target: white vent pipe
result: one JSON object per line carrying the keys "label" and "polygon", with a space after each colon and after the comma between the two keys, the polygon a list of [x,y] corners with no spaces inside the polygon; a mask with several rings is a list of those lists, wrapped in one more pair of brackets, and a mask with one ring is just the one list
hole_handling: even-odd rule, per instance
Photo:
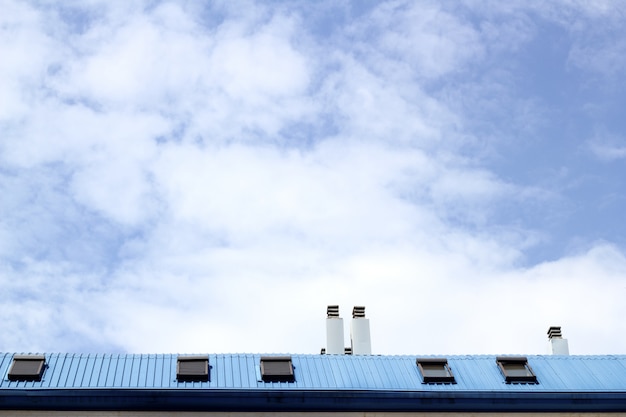
{"label": "white vent pipe", "polygon": [[344,354],[344,332],[343,319],[339,317],[339,305],[331,305],[327,307],[326,332],[327,340],[327,344],[325,352],[327,354]]}
{"label": "white vent pipe", "polygon": [[355,306],[353,309],[353,317],[351,323],[351,339],[352,355],[371,355],[371,343],[369,319],[365,318],[365,307],[361,306]]}

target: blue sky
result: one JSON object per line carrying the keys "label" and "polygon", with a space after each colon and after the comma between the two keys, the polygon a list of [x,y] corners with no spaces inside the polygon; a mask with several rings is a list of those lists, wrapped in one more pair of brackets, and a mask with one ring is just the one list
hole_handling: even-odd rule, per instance
{"label": "blue sky", "polygon": [[104,1],[69,2],[1,0],[0,9],[0,267],[1,351],[131,352],[279,352],[316,353],[324,344],[325,305],[339,303],[346,318],[354,305],[365,305],[371,321],[374,354],[546,353],[546,328],[560,324],[574,354],[625,353],[626,227],[622,219],[626,206],[626,86],[626,7],[616,1],[501,2],[497,1],[282,2]]}

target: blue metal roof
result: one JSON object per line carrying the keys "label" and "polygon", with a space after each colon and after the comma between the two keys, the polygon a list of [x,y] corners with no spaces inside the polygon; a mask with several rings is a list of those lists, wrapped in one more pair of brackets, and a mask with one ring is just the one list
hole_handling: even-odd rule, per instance
{"label": "blue metal roof", "polygon": [[415,361],[418,356],[291,355],[295,371],[295,382],[261,382],[259,363],[261,354],[209,354],[210,382],[177,382],[176,377],[177,354],[45,354],[47,366],[41,381],[9,381],[6,376],[14,355],[10,353],[0,354],[0,389],[15,388],[37,389],[44,388],[138,388],[233,389],[356,390],[493,391],[626,391],[626,356],[528,356],[528,362],[538,377],[538,384],[506,384],[496,364],[495,356],[448,356],[447,360],[456,378],[456,384],[423,384]]}
{"label": "blue metal roof", "polygon": [[[84,396],[113,396],[119,399],[127,395],[145,396],[151,391],[175,397],[187,404],[194,403],[194,392],[204,392],[202,404],[192,409],[207,409],[210,396],[222,398],[219,409],[227,409],[241,402],[241,397],[256,398],[264,404],[272,396],[280,396],[282,402],[298,409],[320,408],[324,404],[335,404],[329,398],[344,398],[343,405],[354,402],[345,409],[364,408],[371,402],[372,409],[378,409],[386,401],[373,399],[381,396],[395,399],[384,406],[385,410],[404,404],[399,410],[412,409],[427,399],[439,398],[450,410],[463,405],[478,410],[478,404],[470,406],[463,401],[492,401],[496,399],[511,401],[522,398],[535,399],[525,404],[536,404],[532,410],[549,409],[556,404],[553,398],[560,398],[560,402],[584,399],[591,404],[604,398],[603,404],[608,404],[607,395],[626,409],[626,356],[527,356],[529,364],[537,376],[538,384],[507,384],[496,363],[496,356],[447,356],[448,363],[456,379],[456,384],[424,384],[416,364],[415,356],[292,355],[296,382],[262,382],[259,365],[262,354],[209,354],[210,378],[208,382],[177,382],[176,377],[177,354],[45,354],[46,368],[41,381],[8,381],[7,374],[13,358],[13,353],[0,354],[0,408],[9,401],[26,401],[34,395],[53,396],[63,392],[71,397]],[[332,410],[344,409],[339,405]],[[300,406],[291,404],[289,398]]]}

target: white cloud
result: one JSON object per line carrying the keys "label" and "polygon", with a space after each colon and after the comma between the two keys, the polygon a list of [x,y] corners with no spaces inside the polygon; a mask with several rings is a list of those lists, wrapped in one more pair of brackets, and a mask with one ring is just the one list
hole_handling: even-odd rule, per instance
{"label": "white cloud", "polygon": [[351,27],[348,32],[365,41],[357,45],[357,51],[364,53],[369,64],[380,69],[391,69],[385,59],[390,59],[408,70],[408,76],[430,79],[461,71],[467,61],[478,59],[483,55],[483,48],[479,35],[472,25],[445,11],[439,4],[430,2],[416,4],[394,1],[380,4],[372,13],[368,19],[364,19]]}
{"label": "white cloud", "polygon": [[320,146],[315,152],[303,154],[293,151],[235,146],[219,150],[202,150],[192,146],[174,146],[164,153],[155,170],[157,181],[163,185],[174,219],[205,226],[209,230],[219,231],[238,240],[263,236],[295,233],[330,244],[335,239],[355,239],[376,236],[380,239],[394,236],[410,225],[402,221],[413,209],[394,199],[386,185],[398,170],[402,170],[409,160],[379,147],[344,148],[328,144]]}
{"label": "white cloud", "polygon": [[605,161],[611,161],[626,158],[626,144],[624,144],[624,140],[616,135],[605,132],[597,133],[593,139],[587,141],[587,146],[596,157]]}
{"label": "white cloud", "polygon": [[603,40],[590,39],[583,35],[581,41],[575,44],[570,52],[569,59],[569,64],[600,75],[609,78],[612,82],[626,71],[626,60],[624,57],[626,53],[626,43],[621,37],[621,31],[614,31],[608,40],[602,39]]}
{"label": "white cloud", "polygon": [[[31,278],[26,286],[4,282],[3,286],[21,304],[3,303],[4,314],[11,326],[45,329],[25,337],[23,331],[12,334],[4,343],[12,348],[71,349],[70,342],[54,337],[72,328],[95,346],[122,346],[134,352],[169,351],[195,352],[206,351],[315,352],[324,345],[324,308],[326,304],[340,303],[343,317],[348,317],[351,306],[365,304],[371,321],[374,351],[378,353],[544,353],[546,327],[553,324],[563,325],[573,353],[620,353],[621,344],[614,336],[624,325],[606,318],[623,316],[623,287],[620,278],[626,271],[626,262],[622,254],[609,246],[598,246],[585,253],[525,270],[490,270],[491,261],[482,266],[468,251],[454,253],[437,249],[427,251],[409,245],[379,248],[353,255],[333,258],[318,252],[316,256],[300,256],[307,252],[299,249],[276,252],[273,246],[256,258],[241,250],[207,250],[199,263],[189,264],[187,259],[180,259],[189,268],[174,274],[165,273],[163,267],[173,268],[170,262],[159,262],[119,276],[106,290],[66,271],[45,271],[46,275],[58,273],[56,281],[34,280],[40,273],[28,268]],[[16,311],[39,312],[43,314],[22,314],[17,318]],[[31,294],[31,300],[24,300],[19,290]],[[477,247],[487,248],[483,242],[475,240]],[[589,276],[595,277],[593,287],[589,286]],[[489,255],[501,259],[495,251]]]}
{"label": "white cloud", "polygon": [[45,21],[38,12],[30,7],[25,3],[8,1],[3,3],[3,12],[0,18],[0,55],[2,59],[0,66],[0,89],[2,93],[0,97],[0,123],[19,120],[24,117],[33,101],[42,95],[40,89],[47,74],[58,62],[54,55],[62,46],[46,35],[44,28]]}
{"label": "white cloud", "polygon": [[150,16],[135,15],[118,25],[108,26],[109,22],[101,20],[85,34],[71,38],[78,54],[67,64],[64,72],[58,77],[57,86],[64,94],[72,98],[84,98],[107,108],[111,106],[170,111],[170,107],[181,105],[180,101],[194,92],[209,66],[207,54],[213,42],[205,36],[198,36],[203,32],[175,6],[168,8],[168,19],[163,19],[163,7],[158,7]]}
{"label": "white cloud", "polygon": [[[375,353],[482,353],[498,351],[541,353],[544,329],[550,324],[563,324],[566,337],[571,330],[572,351],[599,352],[620,347],[609,339],[603,346],[589,343],[587,334],[605,340],[591,318],[619,326],[623,311],[618,277],[626,270],[623,254],[613,246],[598,243],[586,252],[523,269],[518,266],[526,245],[538,234],[520,222],[500,224],[490,216],[502,206],[544,200],[543,189],[511,183],[483,165],[482,139],[469,129],[471,118],[516,102],[504,81],[488,85],[470,77],[465,85],[458,77],[508,45],[519,46],[532,36],[532,26],[523,18],[514,19],[525,32],[516,35],[495,24],[477,26],[459,13],[431,4],[416,6],[395,2],[381,4],[322,43],[307,32],[306,10],[253,6],[236,11],[223,4],[210,11],[220,15],[205,22],[198,6],[167,3],[113,6],[96,2],[78,31],[55,8],[25,9],[2,33],[11,62],[0,68],[0,85],[7,87],[0,142],[0,189],[7,197],[0,204],[0,298],[5,325],[3,350],[96,350],[100,347],[132,351],[275,351],[316,352],[323,344],[323,315],[326,304],[340,303],[346,318],[352,305],[368,306]],[[578,308],[585,297],[603,305],[595,311]],[[484,113],[467,110],[490,103]],[[31,44],[37,56],[21,53]],[[455,98],[468,100],[456,107]]]}
{"label": "white cloud", "polygon": [[595,143],[591,145],[592,152],[597,156],[602,159],[609,160],[621,159],[626,158],[626,147],[622,146],[618,146],[604,145]]}
{"label": "white cloud", "polygon": [[307,88],[309,77],[308,62],[289,42],[294,30],[293,26],[295,22],[285,17],[280,17],[271,21],[252,37],[246,37],[241,33],[226,31],[217,35],[217,43],[210,60],[211,73],[214,77],[212,82],[221,86],[230,96],[247,101],[254,101],[259,95],[276,96],[284,96],[299,95]]}

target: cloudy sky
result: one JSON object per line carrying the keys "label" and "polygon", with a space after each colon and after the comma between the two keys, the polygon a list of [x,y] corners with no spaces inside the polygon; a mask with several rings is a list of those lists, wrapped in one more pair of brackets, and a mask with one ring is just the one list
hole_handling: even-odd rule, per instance
{"label": "cloudy sky", "polygon": [[364,305],[371,324],[373,353],[381,354],[547,353],[547,327],[560,324],[574,354],[626,353],[626,56],[626,7],[621,1],[318,1],[24,1],[0,0],[0,350],[12,352],[262,352],[317,353],[325,344],[326,305],[339,303],[347,328],[353,305]]}

